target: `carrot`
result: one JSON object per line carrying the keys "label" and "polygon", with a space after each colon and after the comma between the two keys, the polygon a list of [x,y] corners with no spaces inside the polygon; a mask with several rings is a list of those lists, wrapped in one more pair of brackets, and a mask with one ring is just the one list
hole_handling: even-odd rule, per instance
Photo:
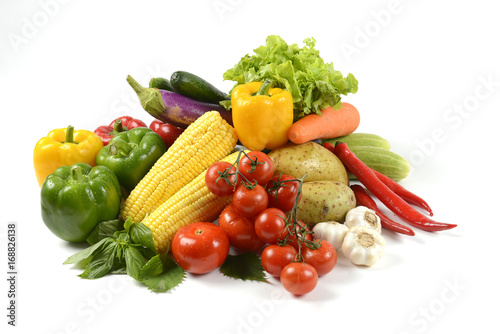
{"label": "carrot", "polygon": [[321,116],[317,114],[308,114],[294,123],[289,129],[288,136],[291,141],[296,144],[301,144],[311,140],[320,139],[333,138],[350,134],[356,130],[360,123],[360,116],[358,110],[351,104],[344,102],[343,101],[341,109],[335,110],[330,106],[321,110]]}

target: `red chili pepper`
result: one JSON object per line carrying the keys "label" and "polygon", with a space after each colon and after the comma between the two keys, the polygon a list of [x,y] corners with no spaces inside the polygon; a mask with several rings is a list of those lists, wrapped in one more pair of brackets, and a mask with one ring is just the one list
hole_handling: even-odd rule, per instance
{"label": "red chili pepper", "polygon": [[350,151],[345,143],[338,143],[334,146],[326,142],[324,146],[335,154],[343,163],[349,171],[352,174],[372,193],[388,208],[401,218],[406,220],[410,224],[423,230],[428,231],[438,231],[450,229],[456,227],[456,224],[449,224],[437,222],[424,215],[418,211],[396,194],[379,179],[372,169],[365,165],[355,154]]}
{"label": "red chili pepper", "polygon": [[352,185],[351,188],[355,195],[357,204],[364,206],[375,211],[380,218],[382,227],[392,231],[407,235],[414,236],[415,234],[413,230],[406,226],[398,223],[392,220],[380,211],[376,203],[365,190],[361,185]]}
{"label": "red chili pepper", "polygon": [[167,148],[168,149],[180,135],[184,130],[171,124],[163,122],[159,120],[155,120],[150,124],[149,128],[160,135],[164,141]]}
{"label": "red chili pepper", "polygon": [[432,210],[425,200],[424,200],[415,194],[409,191],[401,185],[389,177],[373,169],[372,170],[382,182],[400,197],[408,203],[414,205],[427,211],[430,216],[434,216]]}
{"label": "red chili pepper", "polygon": [[104,146],[108,145],[112,137],[116,134],[120,132],[127,131],[134,128],[141,127],[148,127],[143,121],[134,118],[130,116],[122,116],[112,121],[109,126],[100,126],[93,132],[100,136]]}

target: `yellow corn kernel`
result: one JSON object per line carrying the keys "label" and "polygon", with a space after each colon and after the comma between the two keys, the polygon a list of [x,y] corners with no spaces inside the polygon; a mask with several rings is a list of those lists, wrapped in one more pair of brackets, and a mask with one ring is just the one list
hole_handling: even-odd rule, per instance
{"label": "yellow corn kernel", "polygon": [[[181,228],[195,222],[211,222],[218,218],[220,212],[232,201],[232,196],[217,196],[210,192],[205,183],[206,170],[165,202],[156,210],[146,217],[142,222],[151,229],[156,248],[159,253],[163,253],[170,250],[170,245],[176,232]],[[229,155],[220,161],[225,161],[233,163],[237,160],[238,152]]]}
{"label": "yellow corn kernel", "polygon": [[182,133],[164,155],[159,159],[145,176],[133,190],[123,204],[121,215],[124,219],[131,218],[135,222],[141,222],[147,214],[152,212],[211,165],[229,154],[237,142],[237,136],[233,127],[226,122],[217,111],[210,111],[201,116],[186,129]]}

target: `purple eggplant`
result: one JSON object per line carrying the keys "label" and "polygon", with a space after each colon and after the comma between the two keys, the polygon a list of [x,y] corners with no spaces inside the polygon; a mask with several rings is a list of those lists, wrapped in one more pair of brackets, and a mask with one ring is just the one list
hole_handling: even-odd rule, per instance
{"label": "purple eggplant", "polygon": [[227,122],[232,126],[232,116],[231,111],[227,110],[221,105],[202,102],[193,99],[173,92],[156,88],[147,88],[142,86],[134,79],[129,74],[127,81],[137,94],[143,108],[151,115],[155,118],[182,128],[186,128],[198,118],[208,111],[218,111]]}

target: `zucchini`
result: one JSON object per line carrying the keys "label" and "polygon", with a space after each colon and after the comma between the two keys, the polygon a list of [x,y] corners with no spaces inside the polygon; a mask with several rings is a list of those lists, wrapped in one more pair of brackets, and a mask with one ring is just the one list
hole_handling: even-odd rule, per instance
{"label": "zucchini", "polygon": [[[387,176],[396,181],[399,181],[407,177],[410,171],[410,164],[406,159],[394,152],[383,148],[363,146],[352,146],[348,148],[362,161],[371,168]],[[354,180],[356,179],[353,175],[349,174],[350,179]]]}
{"label": "zucchini", "polygon": [[176,71],[171,75],[170,82],[175,92],[181,95],[203,102],[217,104],[221,101],[231,98],[227,94],[219,90],[205,80],[191,73],[183,71]]}
{"label": "zucchini", "polygon": [[338,142],[342,142],[346,143],[349,148],[352,146],[361,146],[376,147],[385,149],[390,150],[391,146],[388,140],[385,139],[380,136],[374,134],[364,133],[353,133],[348,135],[334,138],[326,139],[321,140],[323,143],[328,142],[334,145]]}
{"label": "zucchini", "polygon": [[158,77],[154,78],[152,78],[149,83],[149,87],[152,88],[156,88],[164,90],[172,91],[173,92],[174,90],[169,80],[164,78]]}

